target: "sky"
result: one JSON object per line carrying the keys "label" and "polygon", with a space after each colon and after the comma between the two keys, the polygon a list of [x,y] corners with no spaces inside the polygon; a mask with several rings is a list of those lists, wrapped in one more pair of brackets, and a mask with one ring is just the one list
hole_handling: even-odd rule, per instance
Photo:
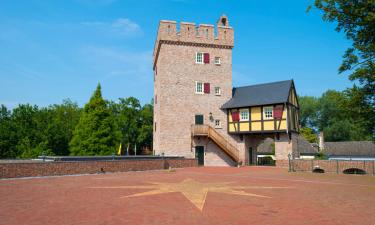
{"label": "sky", "polygon": [[43,106],[62,103],[63,99],[68,98],[82,106],[88,101],[99,82],[101,85],[104,98],[115,101],[119,98],[136,97],[144,104],[150,102],[153,96],[152,53],[159,21],[163,19],[208,24],[215,24],[222,14],[226,14],[235,34],[235,45],[233,51],[233,86],[242,86],[283,80],[294,79],[298,95],[319,96],[329,89],[342,90],[352,85],[345,74],[337,74],[345,50],[351,44],[345,38],[344,34],[335,31],[335,24],[322,21],[320,12],[314,8],[307,14],[306,9],[314,0],[263,1],[255,0],[240,1],[230,0],[159,0],[138,1],[112,0],[56,0],[52,1],[38,0],[1,0],[0,5],[0,103],[11,109],[22,103]]}

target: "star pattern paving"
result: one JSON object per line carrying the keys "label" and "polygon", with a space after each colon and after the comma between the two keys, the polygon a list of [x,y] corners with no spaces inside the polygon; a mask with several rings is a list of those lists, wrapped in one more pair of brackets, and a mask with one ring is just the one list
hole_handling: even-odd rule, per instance
{"label": "star pattern paving", "polygon": [[127,198],[143,196],[148,196],[160,194],[177,192],[183,195],[202,212],[208,192],[212,192],[228,194],[247,196],[251,197],[272,198],[268,196],[260,195],[247,192],[243,191],[246,189],[274,189],[289,188],[287,187],[273,187],[251,186],[242,186],[234,185],[233,182],[201,182],[191,179],[186,179],[182,181],[174,183],[150,182],[148,181],[149,185],[123,186],[92,187],[90,188],[105,189],[151,189],[142,192],[126,196],[122,196],[121,198]]}

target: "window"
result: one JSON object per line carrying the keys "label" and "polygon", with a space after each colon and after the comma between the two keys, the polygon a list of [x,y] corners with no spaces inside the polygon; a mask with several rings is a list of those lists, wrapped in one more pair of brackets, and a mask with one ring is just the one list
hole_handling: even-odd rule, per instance
{"label": "window", "polygon": [[221,96],[221,88],[219,87],[215,87],[215,95],[219,96],[220,94]]}
{"label": "window", "polygon": [[273,107],[271,106],[269,107],[265,107],[263,108],[264,116],[265,119],[273,119]]}
{"label": "window", "polygon": [[216,119],[215,122],[215,128],[221,128],[221,121]]}
{"label": "window", "polygon": [[157,124],[155,121],[154,126],[154,130],[156,133],[156,128]]}
{"label": "window", "polygon": [[196,64],[209,64],[210,62],[210,58],[209,53],[197,52],[196,51],[196,56],[195,60]]}
{"label": "window", "polygon": [[220,65],[221,63],[220,57],[215,57],[215,62],[214,60],[215,65]]}
{"label": "window", "polygon": [[197,52],[196,55],[196,63],[203,64],[203,53],[201,52]]}
{"label": "window", "polygon": [[195,93],[199,94],[203,94],[204,93],[203,90],[203,83],[201,82],[196,82]]}
{"label": "window", "polygon": [[249,119],[249,110],[247,109],[243,109],[241,110],[240,111],[240,121],[248,121]]}

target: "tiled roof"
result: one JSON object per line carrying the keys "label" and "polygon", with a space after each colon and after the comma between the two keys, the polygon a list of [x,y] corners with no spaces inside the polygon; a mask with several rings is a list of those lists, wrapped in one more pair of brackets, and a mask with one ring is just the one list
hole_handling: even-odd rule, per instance
{"label": "tiled roof", "polygon": [[233,97],[227,102],[222,106],[222,109],[235,108],[245,107],[248,106],[265,105],[281,103],[284,103],[288,101],[289,92],[291,87],[293,83],[293,80],[285,80],[287,81],[282,81],[262,84],[233,88]]}
{"label": "tiled roof", "polygon": [[348,156],[369,157],[375,157],[375,145],[373,142],[369,141],[349,141],[345,142],[325,142],[324,145],[324,151],[326,155],[331,156]]}

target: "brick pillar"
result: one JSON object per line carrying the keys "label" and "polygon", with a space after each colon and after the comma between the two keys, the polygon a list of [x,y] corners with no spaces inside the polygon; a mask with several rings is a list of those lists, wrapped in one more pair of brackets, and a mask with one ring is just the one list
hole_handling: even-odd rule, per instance
{"label": "brick pillar", "polygon": [[283,133],[284,134],[280,134],[280,136],[279,140],[275,139],[275,150],[276,166],[285,167],[289,166],[288,165],[288,155],[290,154],[294,158],[298,158],[299,156],[298,150],[297,147],[297,134],[291,133],[291,139],[289,138],[289,134]]}

